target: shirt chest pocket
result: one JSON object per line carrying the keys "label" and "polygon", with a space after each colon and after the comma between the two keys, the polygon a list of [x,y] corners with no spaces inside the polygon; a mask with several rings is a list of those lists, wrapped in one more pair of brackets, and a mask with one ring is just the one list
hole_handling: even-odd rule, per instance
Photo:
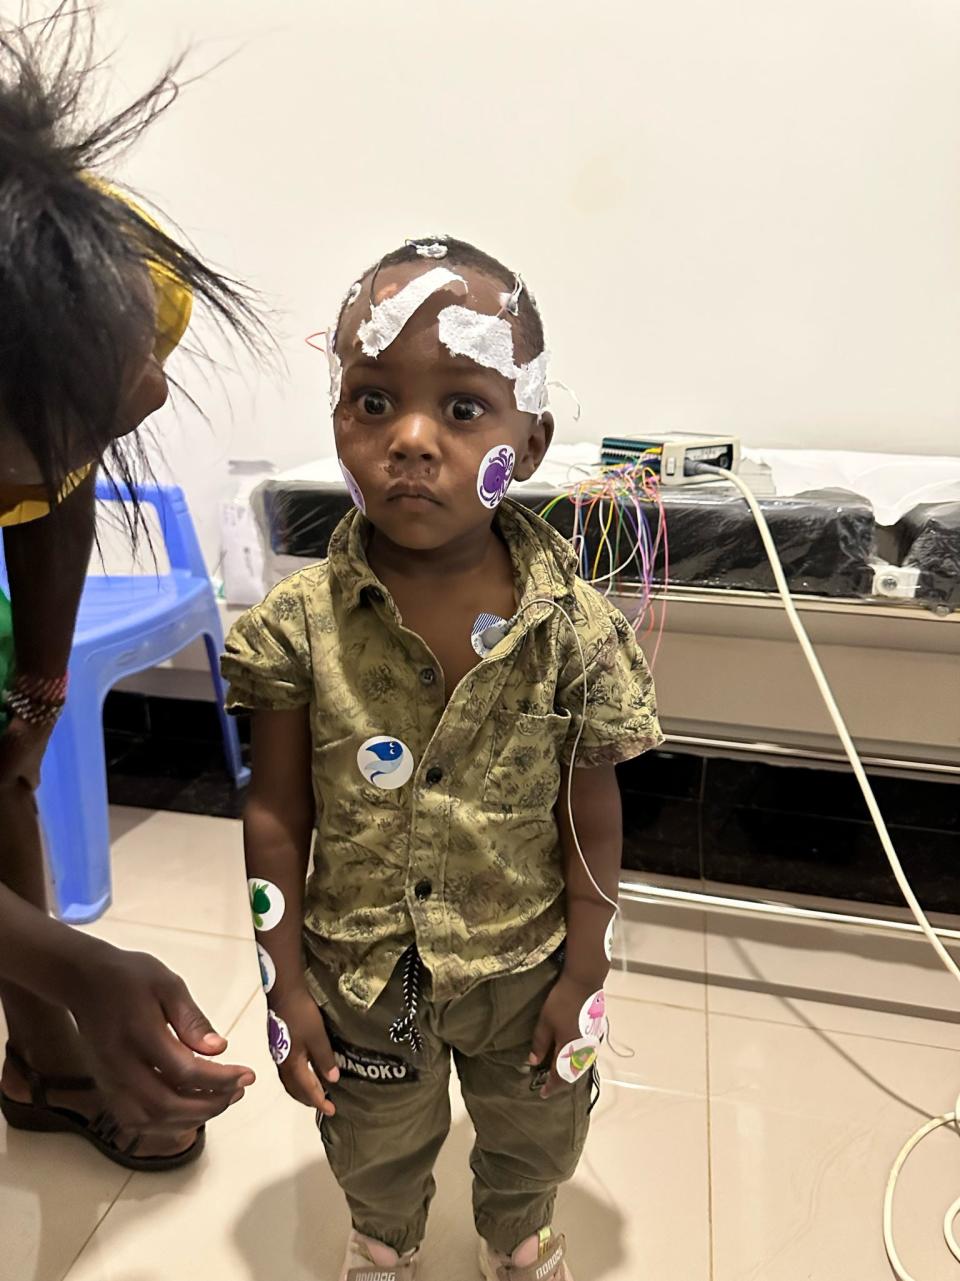
{"label": "shirt chest pocket", "polygon": [[484,785],[484,803],[489,808],[507,812],[536,811],[545,814],[551,812],[556,802],[560,783],[560,757],[565,742],[571,730],[570,712],[539,715],[501,711],[495,719],[493,748]]}

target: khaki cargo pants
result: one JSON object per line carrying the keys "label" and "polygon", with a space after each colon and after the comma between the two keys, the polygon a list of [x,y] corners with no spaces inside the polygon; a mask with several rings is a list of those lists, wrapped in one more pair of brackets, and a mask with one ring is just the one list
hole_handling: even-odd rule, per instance
{"label": "khaki cargo pants", "polygon": [[358,1011],[344,1002],[331,975],[315,962],[310,971],[311,988],[320,1003],[341,1071],[341,1081],[329,1090],[338,1111],[320,1126],[330,1166],[347,1198],[356,1230],[403,1253],[421,1244],[435,1187],[432,1169],[451,1125],[449,1088],[451,1055],[477,1136],[470,1162],[474,1178],[474,1213],[478,1232],[493,1248],[506,1254],[551,1222],[558,1186],[574,1174],[587,1134],[591,1084],[587,1078],[544,1101],[531,1088],[532,1076],[527,1064],[534,1029],[547,995],[558,974],[558,963],[552,959],[531,971],[484,982],[463,998],[434,1003],[427,978],[417,1017],[423,1044],[420,1054],[392,1042],[388,1031],[403,1007],[402,964],[370,1011]]}

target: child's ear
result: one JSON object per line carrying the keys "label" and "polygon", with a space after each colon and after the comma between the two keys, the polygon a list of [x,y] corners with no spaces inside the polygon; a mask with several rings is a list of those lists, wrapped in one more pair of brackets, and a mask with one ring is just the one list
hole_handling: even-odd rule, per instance
{"label": "child's ear", "polygon": [[547,412],[536,418],[523,446],[519,451],[513,474],[517,480],[527,480],[534,474],[542,461],[553,438],[555,425],[552,414]]}

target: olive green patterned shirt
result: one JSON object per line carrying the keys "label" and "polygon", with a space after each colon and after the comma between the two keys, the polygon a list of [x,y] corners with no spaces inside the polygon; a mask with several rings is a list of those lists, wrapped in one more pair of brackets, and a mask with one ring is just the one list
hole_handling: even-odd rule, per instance
{"label": "olive green patterned shirt", "polygon": [[[314,959],[337,976],[341,993],[358,1008],[369,1007],[382,992],[402,954],[416,942],[438,1001],[463,995],[482,980],[535,967],[557,949],[565,934],[563,866],[555,814],[561,775],[582,720],[584,675],[576,640],[554,601],[571,617],[582,646],[586,670],[587,713],[576,755],[575,766],[602,766],[630,759],[661,743],[652,680],[629,623],[609,601],[577,577],[574,550],[549,524],[508,499],[499,509],[496,522],[512,558],[519,606],[507,635],[460,681],[445,707],[439,664],[421,637],[404,628],[398,611],[365,557],[368,522],[355,511],[333,532],[325,561],[290,576],[236,623],[227,640],[223,667],[231,709],[310,709],[316,824],[312,863],[305,894],[305,942]],[[402,741],[413,757],[410,780],[391,791],[368,781],[358,764],[358,750],[374,735]]]}

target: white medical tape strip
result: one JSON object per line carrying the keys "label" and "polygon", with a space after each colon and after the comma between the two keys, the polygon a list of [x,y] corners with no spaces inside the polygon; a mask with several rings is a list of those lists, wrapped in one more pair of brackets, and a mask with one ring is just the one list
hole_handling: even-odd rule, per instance
{"label": "white medical tape strip", "polygon": [[326,334],[326,353],[328,362],[330,385],[329,390],[331,415],[335,414],[340,402],[342,391],[343,367],[342,362],[335,348],[335,331],[332,327]]}
{"label": "white medical tape strip", "polygon": [[518,372],[514,359],[513,332],[510,323],[502,317],[481,313],[462,306],[449,306],[439,313],[439,339],[454,356],[465,356],[485,367],[495,370],[507,379],[514,380]]}
{"label": "white medical tape strip", "polygon": [[437,291],[455,283],[467,290],[467,284],[463,277],[443,267],[436,267],[414,278],[394,295],[373,306],[369,319],[360,324],[357,335],[361,343],[364,354],[370,357],[376,357],[395,340],[405,325],[424,302]]}
{"label": "white medical tape strip", "polygon": [[544,412],[548,404],[546,378],[549,354],[545,351],[528,363],[518,368],[515,386],[515,398],[518,410],[539,415]]}
{"label": "white medical tape strip", "polygon": [[516,366],[514,359],[513,331],[509,321],[501,317],[477,312],[463,306],[450,306],[439,312],[439,335],[441,341],[453,355],[464,356],[483,366],[494,370],[515,383],[514,394],[517,407],[521,412],[540,414],[546,408],[546,374],[549,354],[545,351],[524,366]]}
{"label": "white medical tape strip", "polygon": [[416,241],[408,239],[404,244],[414,248],[418,256],[427,258],[440,259],[446,257],[450,248],[443,242],[446,237],[436,236],[424,241]]}

